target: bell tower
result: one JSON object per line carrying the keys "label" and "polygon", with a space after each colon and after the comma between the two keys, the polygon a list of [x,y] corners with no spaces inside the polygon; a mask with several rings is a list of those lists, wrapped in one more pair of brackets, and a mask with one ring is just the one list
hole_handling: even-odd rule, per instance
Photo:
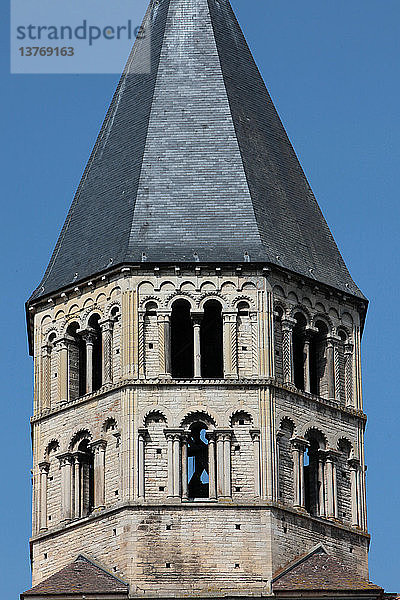
{"label": "bell tower", "polygon": [[[27,303],[29,343],[34,360],[33,467],[33,527],[31,543],[33,589],[21,596],[67,597],[72,589],[101,598],[207,597],[284,595],[289,574],[309,563],[353,579],[347,590],[366,590],[374,598],[381,590],[369,583],[364,448],[365,416],[362,403],[360,344],[368,303],[349,274],[261,78],[228,0],[151,0],[143,25],[143,36],[137,40],[120,81],[43,280]],[[151,71],[144,74],[140,67],[146,44],[151,44]]]}

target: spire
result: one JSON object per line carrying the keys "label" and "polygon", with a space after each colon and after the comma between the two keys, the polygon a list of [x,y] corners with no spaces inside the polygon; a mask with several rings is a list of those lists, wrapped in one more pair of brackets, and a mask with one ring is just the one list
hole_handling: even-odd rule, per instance
{"label": "spire", "polygon": [[[361,293],[351,278],[292,147],[243,36],[228,0],[151,0],[143,24],[144,37],[136,41],[114,96],[43,280],[31,299],[45,295],[118,265],[134,263],[254,263],[273,264],[361,297]],[[143,74],[148,42],[151,46],[151,71]]]}

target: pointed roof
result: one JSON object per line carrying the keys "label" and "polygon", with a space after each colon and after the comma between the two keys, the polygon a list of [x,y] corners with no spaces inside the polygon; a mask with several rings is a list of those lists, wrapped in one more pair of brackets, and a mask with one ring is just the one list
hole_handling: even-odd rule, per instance
{"label": "pointed roof", "polygon": [[93,594],[111,596],[118,598],[128,597],[129,586],[124,582],[107,571],[83,555],[79,555],[74,562],[70,564],[44,581],[27,591],[21,594],[21,599],[37,596],[42,597],[49,597],[63,595],[68,595],[68,597],[76,595],[81,599],[83,594]]}
{"label": "pointed roof", "polygon": [[[31,299],[40,297],[119,265],[146,261],[150,263],[252,263],[274,264],[357,296],[363,297],[351,278],[304,174],[255,63],[228,0],[151,0],[143,24],[143,36],[136,41],[114,96],[43,280]],[[150,45],[151,68],[144,73]]]}
{"label": "pointed roof", "polygon": [[308,553],[296,559],[276,574],[272,581],[273,593],[279,596],[292,593],[306,594],[308,592],[369,592],[378,595],[383,591],[380,587],[364,579],[359,575],[351,570],[343,563],[333,556],[329,555],[322,544],[318,544],[315,548]]}

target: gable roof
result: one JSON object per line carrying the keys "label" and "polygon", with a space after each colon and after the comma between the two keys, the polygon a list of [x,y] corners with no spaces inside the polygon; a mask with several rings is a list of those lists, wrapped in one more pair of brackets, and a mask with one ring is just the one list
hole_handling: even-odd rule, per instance
{"label": "gable roof", "polygon": [[81,598],[83,594],[94,594],[121,597],[128,596],[129,585],[124,582],[107,571],[83,555],[79,555],[76,560],[44,581],[20,595],[22,600],[34,596],[50,596],[65,595],[72,596],[76,595]]}
{"label": "gable roof", "polygon": [[320,592],[324,591],[335,592],[339,591],[364,592],[383,592],[382,588],[364,579],[356,573],[352,571],[343,563],[333,556],[328,554],[323,545],[319,544],[310,552],[298,558],[277,573],[272,582],[272,586],[274,594],[283,594],[289,592]]}
{"label": "gable roof", "polygon": [[[31,299],[49,294],[118,265],[134,263],[235,263],[250,262],[276,265],[357,296],[363,297],[351,278],[289,140],[244,38],[228,0],[151,0],[143,24],[144,36],[136,41],[116,91],[44,277]],[[150,43],[152,69],[143,73]]]}

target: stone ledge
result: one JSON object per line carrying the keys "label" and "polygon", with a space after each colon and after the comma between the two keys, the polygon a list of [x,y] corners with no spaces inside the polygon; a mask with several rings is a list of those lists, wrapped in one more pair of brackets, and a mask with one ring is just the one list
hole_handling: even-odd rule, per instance
{"label": "stone ledge", "polygon": [[307,514],[304,510],[300,510],[274,502],[262,500],[257,500],[250,502],[230,503],[215,501],[200,501],[190,502],[165,501],[157,503],[152,501],[148,503],[141,501],[134,501],[121,503],[113,507],[107,508],[83,518],[73,520],[31,537],[30,542],[31,544],[63,533],[99,519],[113,515],[125,511],[155,511],[162,510],[177,511],[186,510],[198,511],[199,509],[216,511],[235,510],[243,511],[254,510],[263,510],[272,511],[276,510],[282,513],[288,513],[293,516],[322,526],[329,527],[346,532],[354,536],[364,538],[370,541],[370,534],[360,529],[351,527],[341,523],[327,519],[320,518]]}
{"label": "stone ledge", "polygon": [[251,388],[267,387],[282,390],[300,398],[309,400],[317,404],[329,407],[366,422],[368,417],[362,411],[349,407],[343,406],[336,402],[298,390],[292,386],[281,384],[270,378],[238,379],[231,380],[229,379],[168,379],[138,380],[140,379],[126,379],[113,384],[107,384],[94,393],[88,394],[66,403],[53,409],[48,409],[37,415],[32,416],[30,420],[33,423],[41,422],[52,416],[92,401],[97,398],[101,398],[114,391],[130,388],[167,387],[175,386],[192,387],[199,389],[212,386],[230,388],[234,387]]}

